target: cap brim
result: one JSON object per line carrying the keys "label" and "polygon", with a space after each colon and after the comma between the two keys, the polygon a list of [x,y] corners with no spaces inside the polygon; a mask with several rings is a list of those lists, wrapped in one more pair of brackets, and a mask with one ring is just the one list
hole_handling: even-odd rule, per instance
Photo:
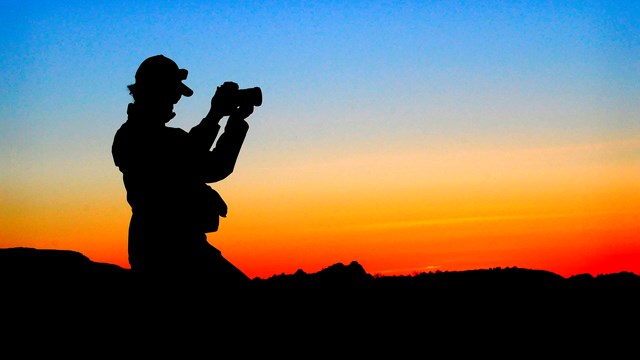
{"label": "cap brim", "polygon": [[183,83],[181,81],[180,86],[181,92],[183,96],[189,97],[193,95],[193,90],[191,89]]}

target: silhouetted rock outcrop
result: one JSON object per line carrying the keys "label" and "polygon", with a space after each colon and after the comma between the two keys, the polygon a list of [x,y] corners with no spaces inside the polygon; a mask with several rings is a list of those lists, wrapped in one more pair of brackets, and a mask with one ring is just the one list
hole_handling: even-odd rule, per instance
{"label": "silhouetted rock outcrop", "polygon": [[35,290],[35,287],[63,287],[67,290],[87,288],[96,289],[109,288],[114,286],[125,285],[128,281],[128,270],[112,264],[95,262],[78,252],[67,250],[36,249],[23,247],[0,249],[0,272],[5,286],[9,285],[18,286]]}
{"label": "silhouetted rock outcrop", "polygon": [[80,274],[87,273],[98,276],[105,275],[119,276],[124,274],[126,270],[116,265],[105,263],[94,262],[82,254],[78,252],[67,250],[37,249],[24,247],[0,249],[0,269],[5,275],[7,271],[17,276],[77,276]]}
{"label": "silhouetted rock outcrop", "polygon": [[252,280],[257,288],[270,289],[290,290],[294,289],[301,290],[354,290],[370,288],[375,280],[373,276],[365,272],[364,268],[358,262],[354,261],[347,265],[340,263],[334,264],[318,272],[309,274],[300,269],[293,274],[285,274],[275,275],[267,279],[256,278]]}

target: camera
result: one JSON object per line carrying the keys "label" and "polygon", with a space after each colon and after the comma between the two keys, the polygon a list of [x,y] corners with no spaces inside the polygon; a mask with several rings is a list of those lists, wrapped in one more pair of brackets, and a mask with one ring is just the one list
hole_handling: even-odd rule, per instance
{"label": "camera", "polygon": [[262,102],[262,93],[260,87],[253,87],[251,88],[241,89],[237,90],[235,96],[235,100],[238,105],[246,105],[261,106]]}

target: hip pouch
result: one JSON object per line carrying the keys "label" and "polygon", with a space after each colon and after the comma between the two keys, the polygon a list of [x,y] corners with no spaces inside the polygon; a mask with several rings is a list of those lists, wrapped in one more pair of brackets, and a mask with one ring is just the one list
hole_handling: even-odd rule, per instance
{"label": "hip pouch", "polygon": [[197,222],[199,226],[205,233],[218,231],[220,217],[226,217],[228,208],[227,205],[218,192],[204,183],[200,190],[198,193],[198,205],[196,211]]}

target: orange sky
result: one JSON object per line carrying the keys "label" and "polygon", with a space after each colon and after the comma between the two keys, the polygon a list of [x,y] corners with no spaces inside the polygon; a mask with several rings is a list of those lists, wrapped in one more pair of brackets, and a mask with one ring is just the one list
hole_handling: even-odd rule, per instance
{"label": "orange sky", "polygon": [[[471,149],[456,147],[449,149],[390,148],[341,156],[338,151],[310,153],[308,159],[298,155],[276,166],[261,154],[242,153],[237,171],[228,179],[215,185],[230,205],[229,216],[222,220],[219,232],[209,234],[209,239],[227,258],[252,277],[266,277],[280,273],[292,273],[299,269],[312,273],[334,263],[357,261],[373,274],[411,274],[416,272],[514,266],[548,270],[567,276],[579,273],[640,272],[640,168],[636,162],[627,160],[625,155],[640,148],[637,140],[585,145],[546,147],[520,147],[513,144]],[[95,261],[115,263],[126,268],[126,233],[130,214],[119,174],[115,169],[103,180],[68,176],[31,186],[42,190],[6,193],[2,221],[4,247],[24,246],[78,250]],[[269,162],[272,166],[255,165],[252,161]]]}

